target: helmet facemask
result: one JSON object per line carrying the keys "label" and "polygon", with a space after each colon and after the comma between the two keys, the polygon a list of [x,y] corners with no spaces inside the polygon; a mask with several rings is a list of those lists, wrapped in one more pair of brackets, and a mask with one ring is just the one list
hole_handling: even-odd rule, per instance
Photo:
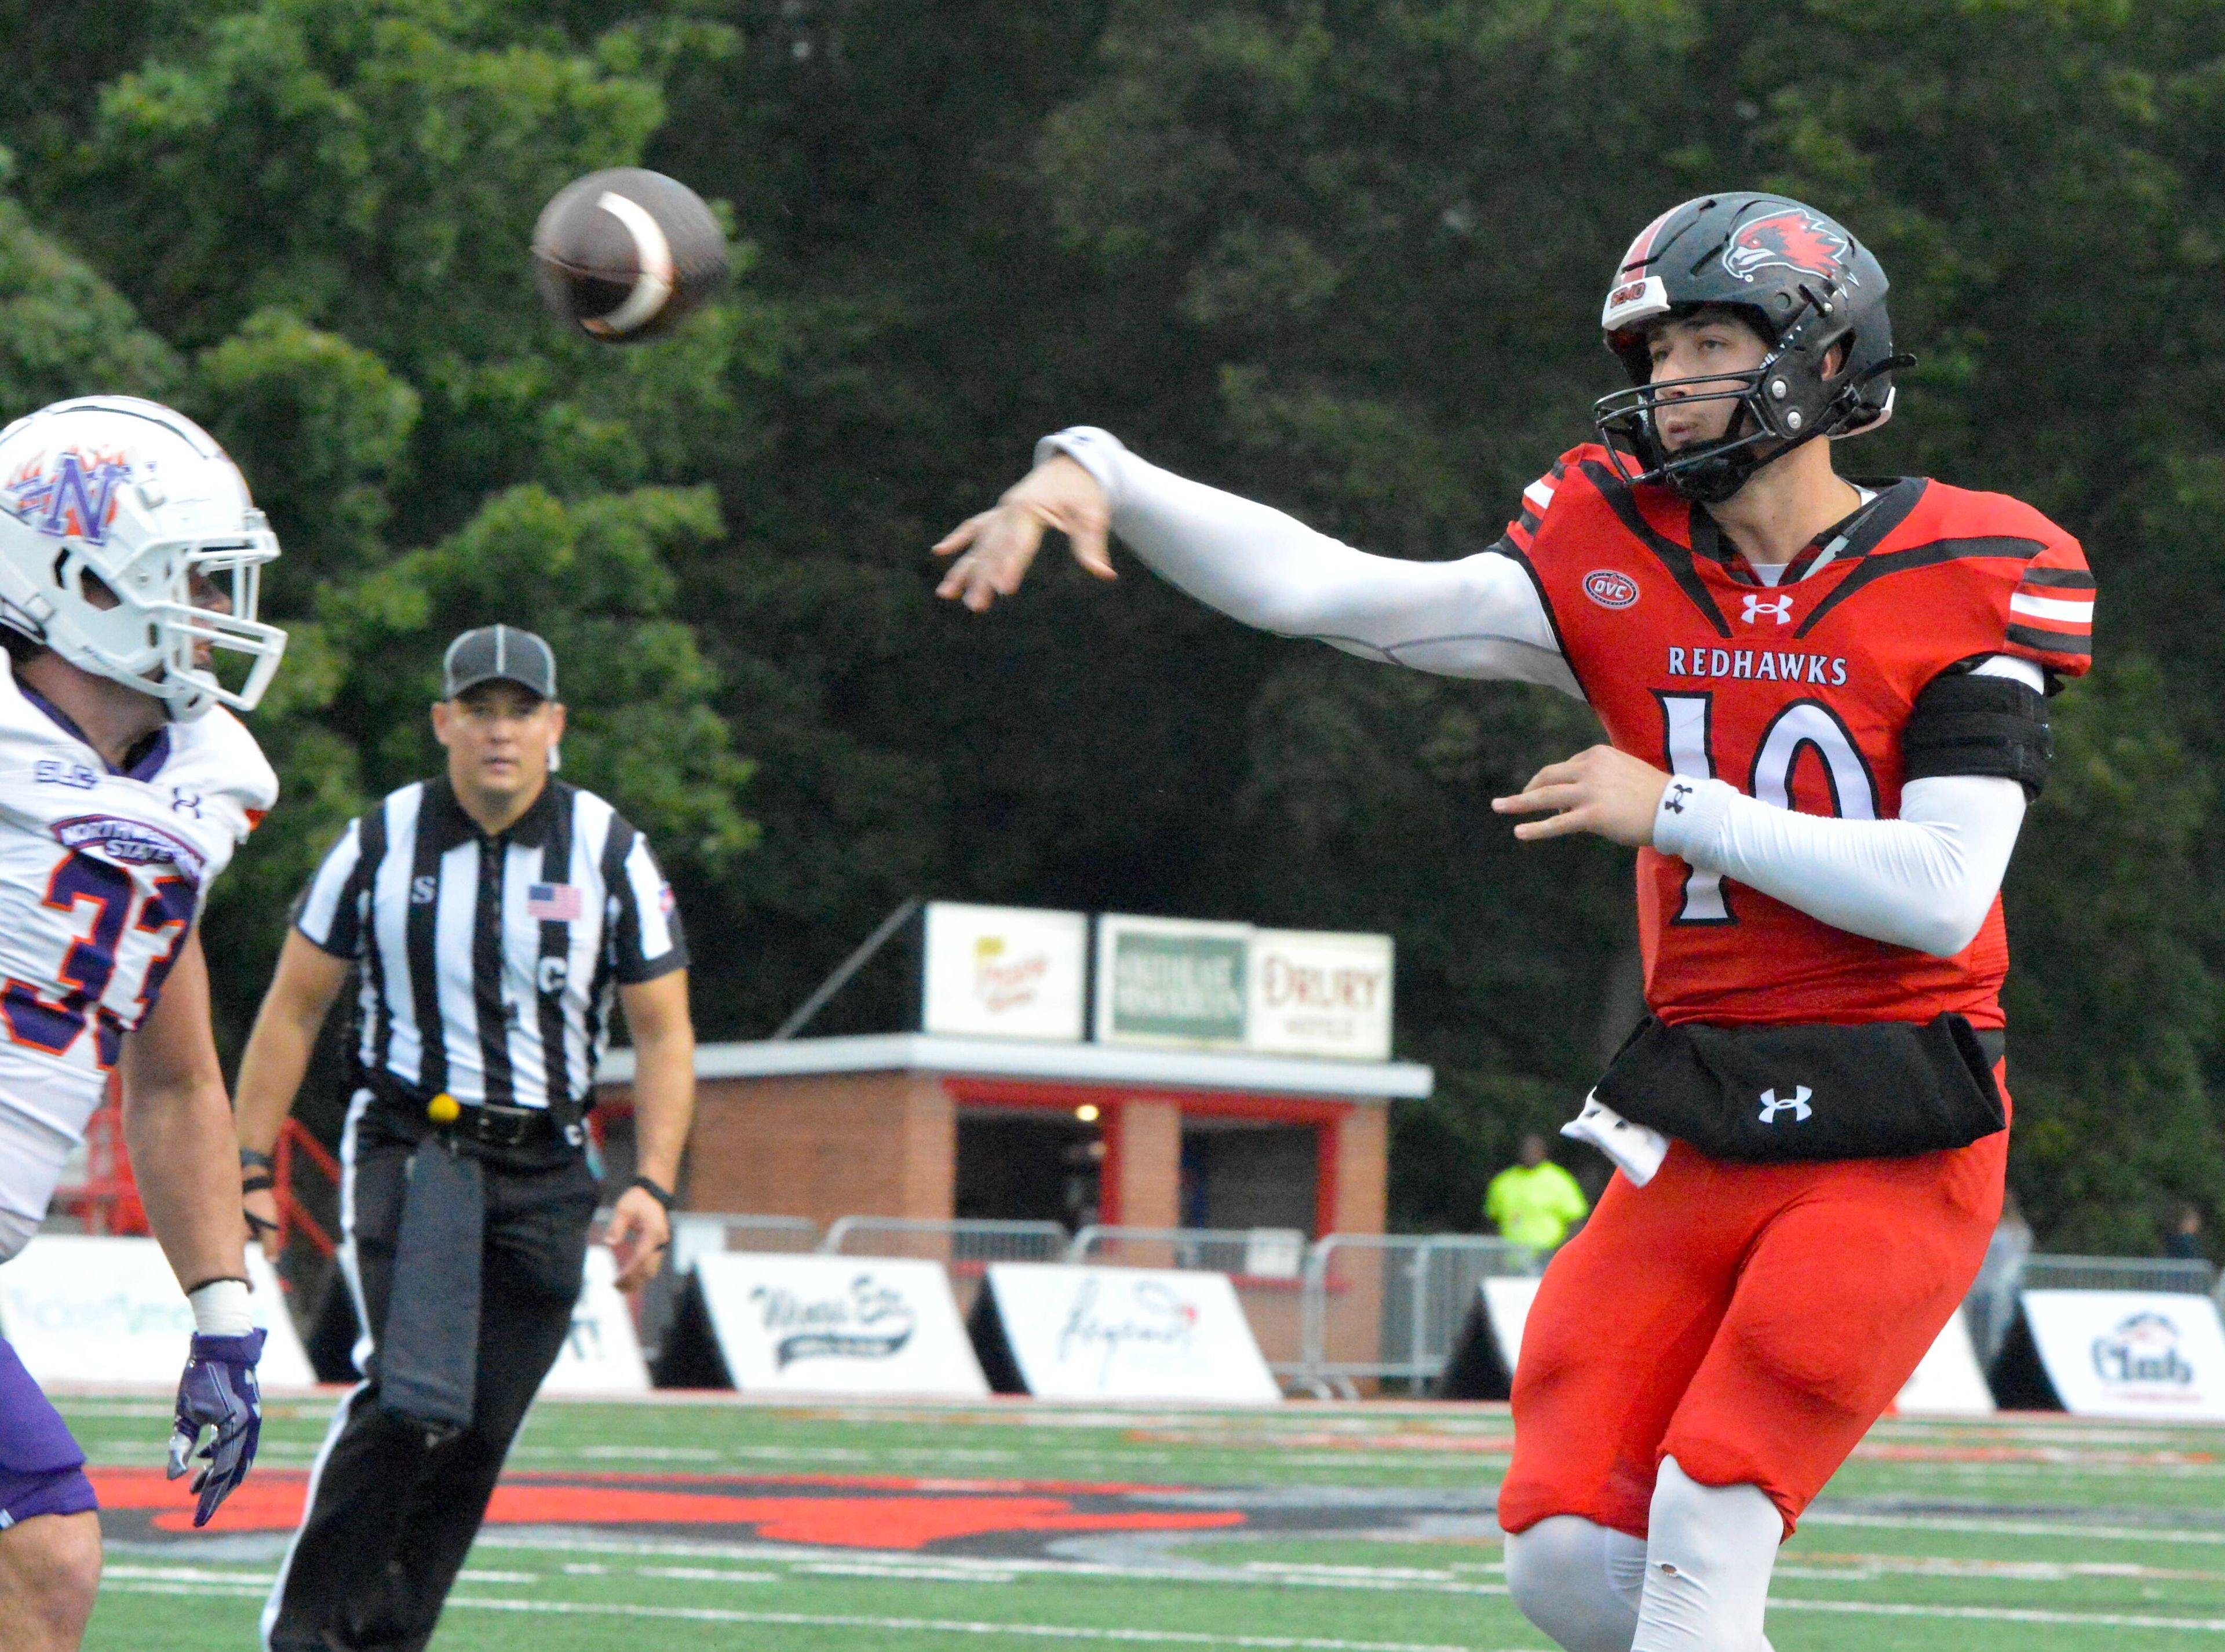
{"label": "helmet facemask", "polygon": [[[1594,425],[1618,472],[1626,482],[1664,484],[1697,503],[1717,504],[1734,496],[1760,468],[1810,440],[1873,428],[1890,415],[1890,394],[1882,412],[1866,406],[1861,393],[1868,378],[1900,364],[1899,358],[1859,374],[1847,370],[1854,339],[1830,300],[1803,288],[1808,304],[1780,333],[1757,310],[1737,306],[1740,320],[1772,343],[1760,363],[1752,369],[1653,381],[1645,330],[1614,346],[1636,383],[1594,402]],[[1721,401],[1735,404],[1724,435],[1670,451],[1662,443],[1655,423],[1658,408],[1670,401],[1684,407]],[[1826,372],[1836,351],[1838,371]],[[1682,319],[1673,311],[1660,320]]]}

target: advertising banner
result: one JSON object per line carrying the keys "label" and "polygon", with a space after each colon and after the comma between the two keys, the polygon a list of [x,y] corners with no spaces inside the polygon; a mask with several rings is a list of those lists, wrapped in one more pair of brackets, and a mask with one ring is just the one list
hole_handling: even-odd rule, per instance
{"label": "advertising banner", "polygon": [[2225,1421],[2225,1331],[2215,1303],[2205,1296],[2171,1293],[2068,1289],[2023,1291],[2024,1313],[2048,1377],[2066,1409],[2076,1414],[2118,1418]]}
{"label": "advertising banner", "polygon": [[1247,1024],[1247,964],[1252,931],[1250,926],[1106,915],[1098,921],[1096,1036],[1099,1041],[1230,1048],[1244,1045]]}
{"label": "advertising banner", "polygon": [[1088,953],[1088,919],[1078,913],[933,902],[925,908],[922,1029],[930,1034],[1078,1041],[1084,1036]]}
{"label": "advertising banner", "polygon": [[1386,1060],[1391,1050],[1393,945],[1388,935],[1262,929],[1252,932],[1247,963],[1248,1003],[1247,1047],[1259,1053]]}
{"label": "advertising banner", "polygon": [[1905,1415],[1981,1415],[1994,1414],[1997,1407],[1979,1362],[1963,1310],[1959,1307],[1924,1356],[1896,1400],[1894,1410]]}
{"label": "advertising banner", "polygon": [[947,1275],[940,1263],[920,1260],[719,1251],[700,1255],[694,1269],[730,1379],[744,1393],[862,1394],[986,1398],[989,1391],[959,1314]]}
{"label": "advertising banner", "polygon": [[649,1391],[651,1384],[628,1301],[616,1287],[617,1266],[610,1249],[598,1244],[587,1248],[580,1296],[574,1307],[569,1332],[540,1392],[548,1396],[635,1395]]}
{"label": "advertising banner", "polygon": [[1025,1392],[1044,1398],[1275,1403],[1282,1398],[1227,1275],[1214,1272],[1000,1263],[988,1267],[984,1300],[975,1307],[977,1320],[992,1313]]}
{"label": "advertising banner", "polygon": [[[30,1375],[42,1383],[174,1386],[182,1370],[193,1326],[192,1310],[157,1242],[149,1237],[40,1234],[0,1270],[0,1332],[13,1345]],[[250,1247],[247,1256],[254,1320],[269,1332],[260,1367],[261,1382],[270,1389],[311,1387],[315,1380],[282,1296],[276,1276],[258,1248]]]}

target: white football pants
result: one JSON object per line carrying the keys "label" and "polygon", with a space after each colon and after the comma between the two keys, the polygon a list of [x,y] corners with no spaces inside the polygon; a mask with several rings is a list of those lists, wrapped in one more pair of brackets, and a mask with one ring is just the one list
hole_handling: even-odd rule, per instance
{"label": "white football pants", "polygon": [[1670,1457],[1663,1460],[1649,1514],[1650,1538],[1645,1541],[1575,1516],[1551,1516],[1506,1541],[1506,1570],[1512,1596],[1526,1617],[1568,1652],[1771,1652],[1762,1628],[1768,1585],[1784,1525],[1773,1503],[1756,1486],[1708,1487],[1692,1481]]}

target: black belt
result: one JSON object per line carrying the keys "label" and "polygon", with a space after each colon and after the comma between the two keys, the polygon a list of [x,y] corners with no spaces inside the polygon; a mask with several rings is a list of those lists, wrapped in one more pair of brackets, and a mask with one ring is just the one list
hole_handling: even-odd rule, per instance
{"label": "black belt", "polygon": [[371,1077],[368,1084],[383,1111],[414,1136],[428,1129],[447,1139],[498,1148],[525,1148],[553,1141],[558,1134],[551,1109],[523,1108],[463,1102],[444,1092],[430,1096],[384,1073]]}

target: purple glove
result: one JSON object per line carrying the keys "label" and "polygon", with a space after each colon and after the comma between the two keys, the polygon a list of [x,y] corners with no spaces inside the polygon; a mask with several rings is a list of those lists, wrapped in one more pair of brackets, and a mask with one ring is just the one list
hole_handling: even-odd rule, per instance
{"label": "purple glove", "polygon": [[196,1529],[206,1524],[223,1501],[245,1478],[256,1454],[261,1423],[260,1396],[256,1369],[268,1332],[259,1328],[246,1335],[225,1337],[194,1334],[178,1392],[173,1435],[170,1440],[167,1478],[174,1479],[186,1473],[203,1427],[214,1428],[213,1435],[199,1454],[206,1465],[191,1486],[200,1496],[193,1522]]}

